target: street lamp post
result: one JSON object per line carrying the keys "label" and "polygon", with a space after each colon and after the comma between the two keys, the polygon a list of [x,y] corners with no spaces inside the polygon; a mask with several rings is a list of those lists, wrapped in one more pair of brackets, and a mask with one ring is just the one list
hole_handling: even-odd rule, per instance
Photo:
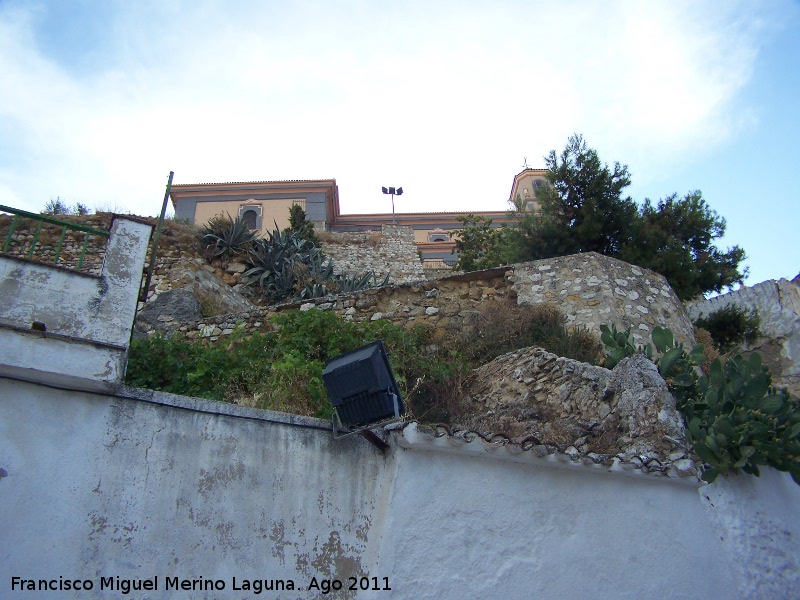
{"label": "street lamp post", "polygon": [[395,216],[394,203],[394,196],[397,195],[399,196],[403,194],[403,188],[401,187],[395,189],[394,187],[382,187],[382,192],[385,194],[391,194],[392,198],[392,208],[393,224],[396,224]]}

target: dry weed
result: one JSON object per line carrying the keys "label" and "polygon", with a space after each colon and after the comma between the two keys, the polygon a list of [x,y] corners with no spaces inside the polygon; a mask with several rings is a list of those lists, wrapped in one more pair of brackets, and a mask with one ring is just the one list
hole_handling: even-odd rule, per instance
{"label": "dry weed", "polygon": [[694,332],[697,343],[702,343],[704,347],[703,352],[705,358],[700,367],[704,374],[709,375],[710,364],[716,359],[721,357],[709,331],[702,328],[695,328]]}
{"label": "dry weed", "polygon": [[[472,385],[472,379],[473,375],[469,372],[461,372],[440,383],[430,383],[419,380],[412,391],[407,395],[406,402],[408,410],[409,418],[423,422],[452,424],[458,421],[468,410],[469,391]],[[421,393],[414,394],[419,389]]]}
{"label": "dry weed", "polygon": [[593,364],[597,364],[602,352],[602,346],[597,336],[583,329],[567,330],[565,326],[566,317],[554,304],[518,305],[512,298],[483,304],[463,329],[456,342],[458,348],[471,362],[486,362],[506,352],[525,347],[536,346],[541,347],[555,354]]}

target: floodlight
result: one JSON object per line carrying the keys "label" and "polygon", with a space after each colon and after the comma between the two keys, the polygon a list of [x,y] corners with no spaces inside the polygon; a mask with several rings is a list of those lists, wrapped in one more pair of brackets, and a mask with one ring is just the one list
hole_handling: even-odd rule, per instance
{"label": "floodlight", "polygon": [[402,195],[403,191],[402,187],[397,188],[393,187],[385,188],[387,187],[382,187],[383,194],[391,194],[392,198],[392,223],[396,224],[394,204],[394,195]]}
{"label": "floodlight", "polygon": [[333,431],[335,439],[398,421],[406,411],[382,341],[378,340],[372,343],[332,359],[328,361],[322,375],[323,381],[333,408]]}

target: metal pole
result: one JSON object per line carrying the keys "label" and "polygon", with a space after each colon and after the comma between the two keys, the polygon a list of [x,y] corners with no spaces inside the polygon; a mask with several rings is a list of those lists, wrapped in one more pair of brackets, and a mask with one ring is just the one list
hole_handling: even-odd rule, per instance
{"label": "metal pole", "polygon": [[171,188],[174,172],[170,171],[163,202],[160,216],[154,236],[150,262],[147,273],[144,289],[140,290],[139,301],[146,302],[149,288],[154,268],[159,241]]}
{"label": "metal pole", "polygon": [[392,207],[393,221],[393,225],[396,224],[395,215],[394,198],[394,194],[391,194],[392,198]]}

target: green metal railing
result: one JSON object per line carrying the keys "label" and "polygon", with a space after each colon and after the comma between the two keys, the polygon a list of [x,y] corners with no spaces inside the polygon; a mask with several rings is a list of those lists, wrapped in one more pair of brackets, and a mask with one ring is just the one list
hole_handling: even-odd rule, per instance
{"label": "green metal railing", "polygon": [[167,184],[160,215],[152,240],[152,245],[150,255],[150,263],[144,274],[144,285],[140,286],[139,299],[142,302],[146,302],[149,288],[155,266],[159,242],[166,211],[171,190],[174,172],[170,171]]}
{"label": "green metal railing", "polygon": [[[38,221],[38,225],[35,231],[30,247],[27,252],[27,258],[32,259],[44,223],[50,223],[61,227],[61,235],[55,251],[54,264],[57,265],[68,229],[85,233],[77,270],[82,268],[89,240],[90,234],[109,238],[109,231],[71,223],[48,216],[29,212],[0,205],[0,213],[8,213],[13,215],[11,225],[2,248],[2,253],[7,253],[20,218],[26,218]],[[20,254],[24,254],[24,250],[21,248]]]}

